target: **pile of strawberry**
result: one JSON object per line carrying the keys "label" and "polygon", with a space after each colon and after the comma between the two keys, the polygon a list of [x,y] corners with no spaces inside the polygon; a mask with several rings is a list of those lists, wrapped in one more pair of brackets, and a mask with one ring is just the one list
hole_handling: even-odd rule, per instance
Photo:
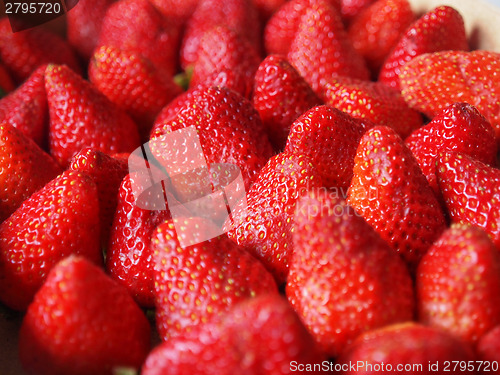
{"label": "pile of strawberry", "polygon": [[[453,372],[500,373],[500,175],[497,152],[500,141],[500,53],[470,50],[461,14],[445,5],[421,15],[414,14],[407,0],[82,0],[66,16],[66,39],[40,26],[13,34],[7,19],[0,20],[0,153],[0,301],[5,307],[24,313],[19,348],[22,365],[29,374],[115,374],[127,371],[148,374],[286,374],[298,371],[342,373],[376,373],[380,368],[352,368],[353,363],[401,365],[422,364],[420,372],[431,373],[430,362]],[[130,153],[148,142],[151,171],[172,160],[190,159],[185,143],[166,148],[165,135],[195,125],[207,164],[228,163],[239,168],[247,192],[246,201],[235,208],[222,236],[183,248],[169,207],[147,206],[169,190],[180,203],[200,198],[198,173],[175,176],[149,188],[138,205],[133,187],[146,184],[149,175],[128,169]],[[181,228],[188,234],[210,224],[187,211]],[[223,172],[213,169],[209,182],[215,191],[228,182]]]}

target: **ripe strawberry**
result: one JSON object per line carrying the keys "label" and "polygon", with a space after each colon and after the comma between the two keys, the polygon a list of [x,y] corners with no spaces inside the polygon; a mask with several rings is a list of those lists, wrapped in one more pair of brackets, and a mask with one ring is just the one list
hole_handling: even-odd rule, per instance
{"label": "ripe strawberry", "polygon": [[67,165],[75,154],[85,147],[91,147],[106,153],[129,152],[139,146],[140,142],[136,125],[125,113],[120,110],[92,85],[64,66],[50,64],[47,68],[45,74],[45,84],[47,95],[50,118],[49,131],[49,144],[51,154],[63,165]]}
{"label": "ripe strawberry", "polygon": [[413,269],[418,263],[420,259],[445,228],[445,219],[438,202],[434,194],[411,152],[404,144],[400,137],[391,128],[379,126],[367,131],[361,140],[355,159],[354,174],[348,193],[348,203],[356,209],[396,251],[400,253]]}
{"label": "ripe strawberry", "polygon": [[354,163],[354,159],[359,142],[364,133],[376,125],[367,120],[356,119],[335,108],[323,105],[313,108],[306,112],[293,123],[290,131],[285,150],[287,152],[303,154],[308,156],[319,172],[324,186],[331,188],[347,189],[352,179]]}
{"label": "ripe strawberry", "polygon": [[242,205],[233,210],[233,226],[228,225],[228,236],[260,259],[273,274],[279,283],[284,282],[288,273],[289,262],[293,251],[293,245],[291,241],[294,223],[294,216],[296,203],[299,197],[310,189],[321,186],[321,177],[306,155],[287,153],[282,153],[271,158],[261,171],[258,177],[247,194],[247,207]]}
{"label": "ripe strawberry", "polygon": [[225,88],[200,86],[191,90],[181,98],[171,103],[176,109],[171,112],[172,116],[166,113],[160,114],[153,129],[150,142],[150,146],[154,156],[158,158],[161,163],[168,165],[185,160],[186,150],[191,145],[181,144],[175,148],[165,147],[165,139],[169,133],[191,126],[195,126],[198,132],[203,153],[207,163],[231,163],[240,168],[247,189],[251,184],[272,153],[272,149],[258,114],[249,101],[238,94]]}
{"label": "ripe strawberry", "polygon": [[500,323],[500,254],[486,233],[481,229],[468,224],[452,224],[441,236],[423,257],[418,269],[416,283],[418,314],[418,318],[423,324],[430,325],[446,330],[450,333],[472,343],[476,343],[482,335]]}
{"label": "ripe strawberry", "polygon": [[404,139],[413,131],[421,127],[423,123],[421,115],[407,105],[400,93],[396,90],[377,82],[372,82],[346,77],[333,77],[328,80],[321,89],[323,100],[328,104],[348,113],[353,117],[370,120],[379,125],[384,125],[392,128]]}
{"label": "ripe strawberry", "polygon": [[376,0],[340,0],[341,8],[340,7],[342,17],[345,23],[349,24],[354,19],[366,8]]}
{"label": "ripe strawberry", "polygon": [[10,75],[5,66],[1,63],[0,64],[0,98],[4,96],[14,90],[16,87]]}
{"label": "ripe strawberry", "polygon": [[235,32],[242,38],[247,40],[249,44],[253,46],[256,51],[260,52],[260,39],[261,31],[258,14],[252,0],[199,0],[198,5],[193,14],[187,23],[180,51],[180,60],[182,68],[185,69],[196,62],[198,55],[198,50],[201,39],[205,32],[217,26],[225,26]]}
{"label": "ripe strawberry", "polygon": [[282,150],[286,142],[290,129],[291,124],[301,115],[311,108],[320,105],[321,101],[307,83],[282,55],[271,55],[262,61],[255,75],[255,87],[253,97],[253,105],[257,109],[273,145],[276,150]]}
{"label": "ripe strawberry", "polygon": [[400,38],[414,20],[415,17],[408,0],[377,0],[366,8],[353,20],[348,29],[348,34],[354,48],[360,55],[364,57],[370,70],[372,71],[372,75],[376,77],[383,63]]}
{"label": "ripe strawberry", "polygon": [[499,325],[489,331],[481,337],[478,343],[476,348],[478,355],[479,359],[485,361],[489,361],[489,363],[500,362],[500,325]]}
{"label": "ripe strawberry", "polygon": [[150,0],[153,5],[163,14],[166,19],[175,20],[182,25],[184,25],[192,15],[201,0]]}
{"label": "ripe strawberry", "polygon": [[489,234],[496,246],[500,248],[500,211],[499,207],[500,197],[500,170],[489,166],[466,155],[447,152],[438,158],[437,169],[437,180],[451,220],[455,222],[467,222],[482,228]]}
{"label": "ripe strawberry", "polygon": [[145,315],[135,303],[125,289],[109,278],[100,268],[81,257],[72,256],[57,264],[50,273],[45,283],[35,297],[25,316],[20,334],[20,355],[22,364],[28,372],[43,375],[81,374],[112,375],[120,367],[139,368],[147,355],[150,345],[150,330],[149,323]]}
{"label": "ripe strawberry", "polygon": [[42,65],[34,71],[26,81],[14,91],[0,100],[0,122],[6,122],[17,128],[26,136],[34,141],[41,147],[45,146],[47,135],[48,112],[47,101],[45,90],[44,76],[46,65]]}
{"label": "ripe strawberry", "polygon": [[427,125],[414,131],[405,141],[406,144],[416,158],[430,185],[436,194],[440,195],[436,175],[436,165],[438,154],[446,150],[463,153],[487,164],[495,163],[497,148],[494,131],[490,124],[476,108],[466,103],[455,103],[446,108]]}
{"label": "ripe strawberry", "polygon": [[322,1],[317,1],[308,8],[300,19],[298,30],[288,52],[288,60],[299,72],[317,93],[322,85],[333,76],[342,75],[362,79],[369,79],[369,74],[363,59],[354,49],[343,26],[339,12],[331,5]]}
{"label": "ripe strawberry", "polygon": [[473,105],[485,116],[495,129],[497,142],[500,142],[500,103],[497,99],[498,95],[500,62],[500,54],[486,51],[474,51],[470,52],[458,51],[443,51],[418,56],[409,62],[402,68],[400,76],[400,84],[402,95],[410,106],[432,118],[448,106],[456,102],[466,102]]}
{"label": "ripe strawberry", "polygon": [[[148,209],[138,206],[136,197],[134,193],[134,187],[138,186],[144,180],[141,174],[134,173],[125,177],[119,189],[118,202],[110,237],[106,267],[111,276],[125,286],[140,305],[149,308],[154,307],[154,280],[153,270],[154,264],[153,253],[150,246],[151,236],[156,226],[172,218],[167,206],[163,210],[155,209]],[[161,193],[157,186],[149,190],[150,195],[142,200],[144,204],[147,200],[156,201],[154,194]]]}
{"label": "ripe strawberry", "polygon": [[[411,322],[389,326],[368,332],[359,336],[351,346],[347,348],[337,362],[342,367],[348,369],[344,374],[357,374],[361,373],[369,375],[392,372],[399,373],[416,373],[430,375],[437,373],[443,373],[447,362],[451,365],[453,362],[474,363],[475,356],[470,346],[453,336],[441,330]],[[360,366],[353,369],[350,365],[355,363]],[[468,371],[466,366],[465,371],[475,373],[474,371]],[[453,369],[449,365],[448,369]]]}
{"label": "ripe strawberry", "polygon": [[153,350],[143,366],[143,375],[159,375],[167,373],[173,375],[204,374],[217,374],[221,375],[242,374],[252,375],[271,374],[278,375],[290,373],[291,363],[319,363],[325,358],[318,351],[312,338],[285,299],[276,294],[267,294],[246,299],[236,305],[216,322],[197,326],[188,334],[170,339]]}
{"label": "ripe strawberry", "polygon": [[193,72],[190,84],[191,87],[201,84],[210,84],[207,80],[216,73],[227,72],[235,72],[238,85],[226,81],[226,87],[232,88],[244,84],[245,90],[239,94],[250,98],[255,73],[259,65],[260,57],[252,44],[232,30],[224,26],[217,26],[204,32],[200,39],[197,51],[197,58],[193,65]]}
{"label": "ripe strawberry", "polygon": [[0,22],[0,59],[10,72],[15,80],[19,82],[23,81],[28,78],[37,67],[46,63],[65,64],[78,73],[82,72],[74,52],[69,45],[69,44],[58,35],[44,28],[33,28],[13,33],[8,18],[4,17]]}
{"label": "ripe strawberry", "polygon": [[405,263],[365,220],[361,217],[341,199],[330,194],[323,190],[315,190],[300,199],[297,205],[293,238],[294,252],[287,281],[286,292],[289,300],[315,339],[330,356],[338,356],[346,345],[364,331],[389,324],[409,320],[413,318],[414,302],[412,281]]}
{"label": "ripe strawberry", "polygon": [[72,254],[81,254],[97,264],[102,263],[102,255],[99,244],[99,210],[96,186],[89,176],[76,171],[66,171],[57,177],[31,196],[5,221],[0,226],[0,298],[6,305],[18,310],[25,310],[36,292],[42,285],[52,267],[60,260]]}
{"label": "ripe strawberry", "polygon": [[[191,234],[190,229],[207,224],[196,217],[181,222],[169,221],[157,227],[151,237],[152,248],[154,252],[155,266],[154,270],[156,315],[157,328],[163,341],[190,331],[195,327],[225,313],[232,305],[247,298],[266,293],[277,293],[276,284],[272,276],[260,262],[229,239],[225,235],[182,248],[178,236]],[[179,234],[179,225],[190,228]]]}
{"label": "ripe strawberry", "polygon": [[108,46],[115,47],[128,52],[132,52],[142,55],[153,63],[157,69],[170,76],[177,72],[177,57],[181,31],[179,23],[174,19],[167,19],[147,0],[120,0],[110,5],[103,20],[97,46]]}
{"label": "ripe strawberry", "polygon": [[7,122],[0,123],[0,138],[2,145],[0,148],[0,222],[4,220],[16,210],[22,203],[26,199],[32,194],[41,188],[48,182],[61,172],[61,168],[52,157],[39,148],[33,141],[22,134],[21,131],[15,128]]}
{"label": "ripe strawberry", "polygon": [[112,157],[100,151],[90,148],[84,148],[73,158],[70,164],[70,169],[84,172],[92,178],[97,187],[99,202],[99,208],[101,235],[101,242],[106,247],[108,242],[109,234],[117,206],[118,198],[118,193],[121,182],[128,172],[128,165],[126,161]]}
{"label": "ripe strawberry", "polygon": [[164,106],[182,92],[181,88],[175,84],[172,78],[164,75],[146,58],[134,52],[129,52],[115,47],[103,46],[94,51],[89,67],[89,78],[95,87],[134,119],[138,126],[143,140],[147,140],[155,118]]}
{"label": "ripe strawberry", "polygon": [[71,11],[67,12],[67,37],[68,41],[81,56],[88,62],[94,50],[97,45],[102,24],[104,18],[107,10],[114,0],[79,0]]}
{"label": "ripe strawberry", "polygon": [[451,7],[447,6],[440,6],[428,12],[413,23],[397,43],[393,50],[388,56],[383,65],[379,75],[379,81],[391,87],[399,89],[399,77],[402,66],[415,57],[427,53],[449,50],[468,50],[468,46],[467,37],[462,16],[458,11]]}
{"label": "ripe strawberry", "polygon": [[[299,26],[300,20],[306,10],[314,4],[318,2],[317,0],[291,0],[284,3],[269,20],[265,25],[264,34],[264,43],[265,49],[268,54],[276,54],[286,56],[288,52]],[[336,10],[340,10],[340,0],[327,0],[325,1],[335,8]]]}

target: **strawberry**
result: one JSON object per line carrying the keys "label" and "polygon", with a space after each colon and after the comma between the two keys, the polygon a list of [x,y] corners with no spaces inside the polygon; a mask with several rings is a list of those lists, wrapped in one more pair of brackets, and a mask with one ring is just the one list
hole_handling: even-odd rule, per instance
{"label": "strawberry", "polygon": [[409,62],[401,69],[400,78],[400,84],[402,95],[410,106],[432,118],[448,106],[456,102],[466,102],[476,107],[488,120],[495,129],[497,142],[500,142],[500,103],[497,99],[499,83],[500,54],[486,51],[442,51],[418,56]]}
{"label": "strawberry", "polygon": [[331,356],[338,356],[344,347],[364,331],[393,323],[409,320],[413,317],[414,301],[412,281],[405,263],[365,220],[361,217],[341,199],[323,190],[313,190],[306,196],[301,198],[297,205],[293,238],[294,252],[287,281],[286,292],[289,300],[322,349]]}
{"label": "strawberry", "polygon": [[366,130],[376,125],[367,120],[356,119],[335,108],[323,105],[311,109],[305,113],[292,124],[286,146],[285,151],[308,155],[320,174],[324,187],[346,189],[351,182],[354,164],[354,159],[359,142]]}
{"label": "strawberry", "polygon": [[320,105],[321,101],[307,83],[282,55],[271,55],[262,61],[255,75],[255,86],[253,97],[253,105],[257,110],[267,130],[270,139],[275,149],[280,150],[284,147],[291,125],[298,117],[311,108]]}
{"label": "strawberry", "polygon": [[359,212],[396,251],[400,253],[413,270],[423,255],[445,228],[445,219],[438,202],[424,175],[420,169],[416,160],[398,135],[392,129],[382,126],[378,126],[367,131],[360,142],[355,159],[354,174],[348,193],[347,202]]}
{"label": "strawberry", "polygon": [[61,172],[61,168],[52,157],[37,146],[33,141],[22,134],[21,131],[15,128],[7,122],[0,123],[0,138],[2,146],[0,149],[0,222],[4,220],[16,210],[22,203],[26,199],[32,194],[41,188],[48,182]]}
{"label": "strawberry", "polygon": [[0,100],[0,122],[6,122],[12,125],[18,129],[25,135],[33,140],[41,147],[45,146],[47,135],[48,112],[47,101],[45,90],[44,75],[46,65],[42,65],[34,71],[26,81],[14,91]]}
{"label": "strawberry", "polygon": [[299,197],[311,188],[321,187],[321,177],[306,155],[287,153],[281,153],[271,158],[261,171],[258,177],[248,192],[246,197],[247,207],[241,205],[233,211],[233,225],[228,225],[228,236],[260,259],[274,275],[278,283],[283,283],[287,276],[290,259],[293,252],[293,245],[291,240],[294,224],[294,215],[296,203]]}
{"label": "strawberry", "polygon": [[400,38],[414,20],[415,17],[408,0],[376,0],[362,11],[352,22],[349,26],[348,31],[349,37],[355,50],[364,57],[374,77],[378,76],[378,72],[386,58],[398,42]]}
{"label": "strawberry", "polygon": [[336,77],[328,79],[321,90],[323,100],[328,104],[348,113],[354,117],[363,119],[365,118],[379,125],[384,125],[392,128],[404,139],[413,131],[423,125],[422,118],[419,113],[408,106],[399,92],[395,89],[386,86],[380,83],[367,81],[346,77]]}
{"label": "strawberry", "polygon": [[316,1],[306,10],[300,20],[297,32],[292,42],[287,56],[289,61],[300,73],[317,93],[322,85],[333,76],[342,75],[362,79],[369,79],[369,74],[363,59],[354,49],[349,41],[347,33],[344,28],[339,12],[331,5],[323,1]]}
{"label": "strawberry", "polygon": [[172,20],[177,20],[182,26],[186,23],[192,15],[196,8],[200,0],[150,0],[153,5],[163,14],[165,18]]}
{"label": "strawberry", "polygon": [[372,4],[376,0],[340,0],[341,7],[340,8],[342,17],[345,23],[349,24],[354,19],[366,8]]}
{"label": "strawberry", "polygon": [[1,63],[0,64],[0,98],[4,96],[14,90],[16,87],[6,67]]}
{"label": "strawberry", "polygon": [[[229,239],[224,235],[193,245],[181,247],[179,236],[191,235],[192,228],[210,229],[207,223],[197,218],[192,218],[181,221],[169,221],[157,227],[151,238],[152,248],[154,252],[155,266],[154,270],[156,315],[157,328],[162,339],[166,340],[192,330],[198,325],[222,314],[239,301],[265,293],[277,293],[276,284],[272,276],[260,262]],[[187,228],[183,232],[179,225]]]}
{"label": "strawberry", "polygon": [[207,163],[231,163],[240,168],[247,189],[251,184],[272,153],[272,149],[258,114],[249,101],[238,94],[226,88],[200,86],[191,90],[172,104],[176,109],[171,111],[172,115],[160,114],[156,122],[151,135],[150,146],[153,154],[163,165],[170,165],[182,161],[191,151],[183,152],[189,146],[183,143],[175,147],[165,147],[166,139],[170,133],[191,126],[196,126],[202,150]]}
{"label": "strawberry", "polygon": [[147,140],[155,118],[163,107],[181,93],[181,88],[175,84],[172,78],[164,75],[146,58],[136,53],[109,46],[102,46],[94,51],[89,66],[89,78],[95,87],[134,119],[138,126],[143,140]]}
{"label": "strawberry", "polygon": [[[111,232],[106,262],[106,267],[111,276],[122,284],[127,287],[130,293],[141,306],[154,307],[154,298],[153,269],[154,265],[153,252],[151,248],[151,236],[156,226],[172,218],[167,206],[163,210],[157,209],[148,209],[138,206],[136,197],[134,193],[134,187],[139,185],[143,180],[142,174],[134,173],[127,176],[120,185],[118,197],[118,203]],[[162,193],[157,186],[147,191],[152,195],[145,195],[151,202],[155,200],[153,194]],[[147,198],[142,198],[144,203]]]}
{"label": "strawberry", "polygon": [[204,32],[200,39],[197,51],[197,58],[193,65],[193,71],[190,85],[195,86],[199,84],[211,84],[207,79],[214,74],[222,72],[234,72],[236,75],[235,80],[242,83],[232,84],[230,80],[225,86],[231,88],[241,86],[245,87],[244,91],[239,93],[249,98],[252,90],[254,76],[260,62],[260,58],[254,46],[235,32],[224,26],[217,26]]}
{"label": "strawberry", "polygon": [[240,374],[256,375],[265,374],[289,374],[291,364],[320,363],[324,356],[319,352],[312,338],[284,298],[276,294],[266,294],[247,299],[237,304],[216,322],[197,326],[188,334],[170,339],[153,350],[143,366],[143,375],[159,375],[167,373],[173,375],[204,374],[217,374],[221,375]]}
{"label": "strawberry", "polygon": [[33,28],[13,33],[8,18],[3,18],[0,22],[0,58],[12,75],[16,81],[21,82],[28,78],[35,69],[41,65],[49,63],[61,64],[65,64],[78,73],[82,72],[74,52],[66,41],[56,34],[44,28]]}
{"label": "strawberry", "polygon": [[50,119],[49,130],[49,144],[51,154],[63,165],[67,165],[75,154],[85,147],[91,147],[106,153],[129,152],[139,146],[140,142],[136,125],[129,117],[111,102],[92,85],[64,66],[50,64],[47,68],[45,74],[45,84],[47,95]]}
{"label": "strawberry", "polygon": [[120,0],[110,5],[103,20],[98,42],[96,47],[105,46],[115,47],[125,51],[142,55],[153,63],[157,69],[170,76],[177,72],[177,56],[181,30],[175,19],[167,19],[147,0]]}
{"label": "strawberry", "polygon": [[120,367],[139,368],[147,355],[150,345],[150,329],[148,320],[124,288],[109,278],[100,268],[81,257],[71,256],[57,264],[48,275],[47,280],[35,297],[26,314],[20,331],[20,355],[22,364],[28,372],[43,375],[82,374],[113,374]]}
{"label": "strawberry", "polygon": [[[392,372],[399,373],[419,373],[429,375],[453,370],[455,362],[474,364],[475,356],[470,346],[453,336],[433,327],[427,327],[417,323],[410,322],[392,325],[365,333],[359,336],[352,345],[347,348],[337,362],[340,367],[348,369],[343,374],[357,374],[361,373],[369,375]],[[466,367],[464,371],[475,373]],[[355,362],[357,366],[352,367]]]}
{"label": "strawberry", "polygon": [[444,151],[453,151],[463,153],[487,164],[493,164],[495,161],[497,148],[494,131],[491,125],[475,107],[466,103],[455,103],[446,108],[427,125],[414,131],[405,141],[406,145],[411,150],[435,193],[439,195],[439,189],[436,176],[436,165],[438,154]]}
{"label": "strawberry", "polygon": [[187,23],[180,51],[180,60],[182,68],[185,69],[194,64],[198,57],[198,50],[201,39],[205,32],[217,26],[225,26],[237,33],[240,37],[244,39],[258,52],[260,52],[260,39],[261,31],[258,13],[252,0],[227,0],[223,1],[215,0],[199,0],[198,5],[193,14]]}
{"label": "strawberry", "polygon": [[498,292],[500,288],[500,254],[486,233],[480,228],[467,224],[453,224],[441,236],[423,257],[417,271],[416,283],[418,318],[423,324],[430,325],[443,329],[471,343],[476,343],[482,335],[500,323],[500,296]]}
{"label": "strawberry", "polygon": [[[317,2],[317,0],[289,0],[283,4],[269,20],[265,25],[264,34],[264,45],[267,53],[272,54],[287,55],[291,44],[299,27],[300,20],[307,9]],[[340,8],[340,0],[325,0],[338,11]]]}
{"label": "strawberry", "polygon": [[99,244],[99,207],[96,187],[91,178],[77,171],[65,171],[27,199],[23,203],[9,218],[0,225],[0,299],[7,305],[18,310],[25,310],[36,292],[42,285],[52,267],[60,260],[72,254],[79,254],[98,264],[103,262]]}
{"label": "strawberry", "polygon": [[273,14],[285,4],[286,4],[288,0],[252,0],[259,14],[260,18],[262,24],[265,24]]}
{"label": "strawberry", "polygon": [[[476,350],[477,350],[479,359],[493,364],[500,361],[500,325],[499,325],[489,331],[481,337],[477,345]],[[489,363],[485,366],[491,366]]]}
{"label": "strawberry", "polygon": [[468,42],[463,19],[460,13],[452,7],[446,6],[439,6],[425,14],[412,24],[398,42],[383,64],[379,76],[379,81],[391,87],[399,89],[399,77],[402,66],[415,57],[427,53],[449,50],[468,50]]}
{"label": "strawberry", "polygon": [[438,184],[452,222],[467,222],[482,228],[489,234],[496,246],[500,248],[500,211],[499,207],[500,195],[500,170],[489,166],[466,155],[448,152],[438,157],[437,170],[437,176]]}
{"label": "strawberry", "polygon": [[75,7],[65,14],[67,14],[67,37],[68,41],[80,55],[88,62],[94,50],[97,45],[102,24],[104,18],[107,10],[114,0],[78,0]]}
{"label": "strawberry", "polygon": [[99,210],[101,229],[101,242],[106,247],[108,242],[109,234],[117,206],[118,198],[118,192],[121,182],[128,172],[128,167],[127,162],[110,156],[100,151],[90,148],[85,148],[75,155],[70,164],[70,169],[84,172],[92,178],[97,187],[99,202]]}

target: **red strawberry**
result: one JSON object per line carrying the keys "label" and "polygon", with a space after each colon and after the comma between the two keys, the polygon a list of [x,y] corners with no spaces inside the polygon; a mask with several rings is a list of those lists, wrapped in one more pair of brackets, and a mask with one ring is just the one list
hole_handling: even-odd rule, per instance
{"label": "red strawberry", "polygon": [[85,147],[91,147],[106,153],[129,152],[139,146],[140,142],[136,125],[129,117],[111,102],[92,85],[77,75],[65,66],[49,65],[45,73],[45,82],[50,116],[49,135],[50,153],[63,165],[67,165],[75,154]]}
{"label": "red strawberry", "polygon": [[43,375],[83,374],[112,375],[120,367],[139,368],[147,355],[150,345],[150,330],[149,323],[145,315],[135,303],[125,289],[112,280],[99,268],[81,257],[72,256],[62,261],[55,266],[29,308],[24,319],[20,335],[20,355],[22,364],[28,372]]}
{"label": "red strawberry", "polygon": [[329,106],[319,106],[307,111],[292,124],[286,146],[285,151],[307,155],[320,173],[324,187],[347,189],[352,179],[354,160],[359,142],[364,133],[376,125],[367,120],[356,119],[341,111]]}
{"label": "red strawberry", "polygon": [[195,10],[200,0],[150,0],[153,5],[168,19],[177,21],[183,26],[191,16]]}
{"label": "red strawberry", "polygon": [[164,75],[159,71],[155,67],[149,60],[134,52],[129,52],[115,47],[103,46],[94,51],[89,67],[89,78],[96,88],[131,116],[138,125],[143,140],[147,140],[155,118],[164,106],[182,92],[181,88],[175,84],[172,78]]}
{"label": "red strawberry", "polygon": [[60,260],[72,254],[79,254],[98,264],[103,262],[99,244],[99,207],[96,187],[91,178],[77,171],[66,171],[47,184],[29,198],[5,221],[0,226],[0,299],[6,304],[14,309],[23,310],[27,308],[37,290],[41,287],[51,268]]}
{"label": "red strawberry", "polygon": [[366,8],[376,0],[340,0],[341,8],[340,7],[342,18],[346,23],[350,23],[354,19]]}
{"label": "red strawberry", "polygon": [[253,97],[253,103],[259,114],[267,130],[270,139],[275,149],[279,150],[283,149],[290,130],[290,126],[298,117],[311,108],[320,105],[321,101],[307,83],[282,55],[270,55],[261,63],[255,75],[255,87]]}
{"label": "red strawberry", "polygon": [[311,192],[297,203],[297,207],[293,237],[294,252],[287,281],[286,293],[291,303],[315,339],[330,356],[338,356],[344,348],[362,332],[389,324],[413,319],[414,299],[412,282],[406,264],[376,232],[369,224],[341,199],[335,197],[323,190],[316,190]]}
{"label": "red strawberry", "polygon": [[460,13],[453,8],[448,6],[440,6],[428,12],[413,23],[401,38],[385,61],[379,75],[379,81],[391,87],[399,89],[399,77],[402,66],[415,57],[427,53],[449,50],[468,50],[468,42],[463,19]]}
{"label": "red strawberry", "polygon": [[418,318],[423,324],[430,325],[443,329],[471,343],[476,343],[482,335],[500,323],[500,254],[486,233],[481,229],[468,224],[452,224],[451,228],[445,231],[424,256],[419,264],[416,281]]}
{"label": "red strawberry", "polygon": [[427,125],[415,131],[404,141],[417,160],[429,183],[435,192],[439,195],[439,189],[436,176],[436,165],[438,154],[446,150],[464,153],[485,163],[492,165],[495,161],[497,148],[494,131],[489,122],[479,112],[475,107],[466,103],[456,103],[446,108]]}
{"label": "red strawberry", "polygon": [[8,93],[14,90],[16,87],[9,73],[4,65],[0,63],[0,98],[4,96]]}
{"label": "red strawberry", "polygon": [[6,122],[0,124],[0,138],[2,145],[0,148],[0,222],[4,220],[16,210],[20,206],[22,202],[61,172],[61,168],[52,157],[39,148],[33,141],[22,134],[21,131]]}
{"label": "red strawberry", "polygon": [[0,100],[0,122],[6,122],[12,125],[18,129],[25,135],[33,140],[41,147],[45,146],[48,130],[47,132],[48,115],[47,100],[45,90],[44,76],[46,65],[42,65],[34,71],[30,77],[20,86],[14,91]]}
{"label": "red strawberry", "polygon": [[19,82],[23,81],[28,78],[35,69],[41,65],[48,63],[65,64],[79,74],[81,70],[79,64],[75,55],[69,44],[58,35],[44,28],[33,28],[13,33],[8,18],[3,18],[0,22],[0,59],[7,67],[12,74],[12,77]]}
{"label": "red strawberry", "polygon": [[272,153],[272,149],[258,114],[249,101],[238,94],[225,88],[221,88],[200,86],[192,90],[172,104],[179,110],[175,115],[160,114],[157,120],[151,136],[150,146],[154,156],[158,158],[165,165],[171,165],[185,160],[185,154],[195,159],[195,155],[191,156],[189,151],[183,153],[188,146],[183,142],[176,147],[165,147],[166,138],[172,132],[192,126],[196,127],[202,150],[204,157],[207,163],[231,163],[240,168],[247,189],[251,184]]}
{"label": "red strawberry", "polygon": [[368,65],[374,76],[378,76],[378,72],[386,58],[398,42],[400,38],[414,20],[415,17],[412,11],[410,3],[406,0],[377,0],[362,11],[351,23],[348,30],[349,36],[355,50],[366,59]]}
{"label": "red strawberry", "polygon": [[121,182],[128,172],[128,166],[127,162],[110,156],[100,151],[90,148],[84,148],[73,158],[70,164],[70,169],[84,172],[92,178],[97,187],[99,202],[99,209],[101,228],[101,241],[104,246],[107,246],[110,230],[117,206],[118,198],[118,193]]}
{"label": "red strawberry", "polygon": [[[234,304],[247,298],[266,293],[276,293],[277,289],[274,279],[260,262],[229,239],[224,235],[193,245],[181,247],[179,236],[192,235],[191,228],[198,228],[207,224],[195,218],[182,221],[170,221],[160,225],[153,234],[151,240],[155,261],[155,288],[156,320],[160,336],[165,340],[188,332],[198,325],[224,313]],[[179,233],[179,226],[189,227],[183,232]]]}
{"label": "red strawberry", "polygon": [[400,85],[403,96],[410,106],[432,118],[448,106],[456,102],[466,102],[474,106],[485,116],[495,129],[497,142],[500,142],[500,102],[497,98],[500,94],[498,90],[499,84],[500,54],[486,51],[474,51],[470,52],[458,51],[443,51],[418,56],[409,62],[402,68],[400,76]]}
{"label": "red strawberry", "polygon": [[252,0],[227,0],[223,1],[215,0],[199,0],[198,6],[189,20],[186,26],[180,52],[181,66],[185,69],[196,62],[198,58],[198,50],[201,39],[205,32],[217,26],[224,26],[232,30],[242,38],[246,40],[258,52],[260,52],[260,40],[261,30],[259,20],[259,16]]}
{"label": "red strawberry", "polygon": [[421,115],[406,104],[400,93],[396,90],[377,82],[372,82],[346,77],[335,77],[329,79],[321,90],[322,96],[326,103],[331,105],[345,112],[356,118],[367,119],[379,125],[384,125],[392,128],[404,139],[413,131],[421,127],[423,123]]}
{"label": "red strawberry", "polygon": [[311,188],[321,187],[321,178],[316,169],[306,156],[300,154],[282,153],[270,159],[260,172],[258,177],[247,194],[246,200],[247,206],[241,205],[233,211],[233,217],[234,223],[228,232],[228,236],[259,258],[274,275],[279,284],[284,282],[288,273],[289,264],[293,250],[293,245],[291,241],[294,223],[294,216],[296,203],[299,197]]}
{"label": "red strawberry", "polygon": [[434,194],[411,152],[404,144],[400,137],[391,128],[379,126],[367,131],[361,140],[355,159],[354,176],[348,191],[348,203],[358,211],[396,251],[400,253],[413,269],[417,265],[420,259],[445,228],[445,219],[438,202]]}
{"label": "red strawberry", "polygon": [[[453,336],[433,327],[428,327],[411,322],[389,326],[368,332],[359,336],[337,361],[338,365],[346,369],[342,374],[357,374],[361,373],[369,375],[392,372],[401,374],[408,373],[431,375],[437,373],[445,373],[447,369],[453,372],[455,362],[474,364],[475,356],[470,346]],[[466,372],[475,373],[474,371],[468,371],[466,366]],[[357,364],[353,369],[352,364]]]}
{"label": "red strawberry", "polygon": [[489,331],[481,337],[477,345],[477,349],[479,359],[485,361],[490,362],[485,366],[491,367],[491,365],[495,366],[495,361],[496,363],[500,362],[500,325],[496,326],[496,327]]}
{"label": "red strawberry", "polygon": [[500,248],[500,170],[489,166],[466,155],[447,152],[438,158],[437,169],[437,180],[451,220],[455,222],[467,222],[482,228],[490,235],[496,246]]}
{"label": "red strawberry", "polygon": [[147,0],[119,0],[109,7],[103,20],[97,47],[102,46],[116,47],[128,52],[132,52],[142,55],[153,63],[157,69],[170,76],[177,72],[177,57],[180,40],[180,24],[174,19],[167,19]]}
{"label": "red strawberry", "polygon": [[212,84],[206,80],[217,73],[226,72],[233,72],[237,74],[235,79],[238,82],[242,81],[236,85],[226,81],[226,87],[237,87],[241,85],[245,87],[244,91],[239,93],[250,98],[255,73],[259,65],[260,58],[253,45],[233,31],[224,26],[218,26],[204,32],[200,39],[197,51],[197,58],[193,66],[193,72],[190,84],[191,87],[201,84]]}
{"label": "red strawberry", "polygon": [[210,374],[226,375],[237,374],[257,375],[268,374],[278,375],[290,373],[291,364],[304,364],[321,363],[324,358],[318,351],[312,338],[285,299],[276,294],[267,294],[247,299],[237,304],[217,322],[197,326],[187,335],[170,339],[153,350],[143,366],[143,375],[159,375],[167,373],[171,375]]}
{"label": "red strawberry", "polygon": [[78,0],[74,8],[67,12],[67,37],[68,41],[83,58],[88,61],[97,45],[102,23],[107,10],[114,0]]}
{"label": "red strawberry", "polygon": [[[153,252],[150,245],[151,236],[156,226],[172,218],[167,206],[163,210],[157,209],[147,209],[138,205],[134,190],[140,184],[145,181],[142,175],[136,173],[127,176],[121,184],[118,197],[118,205],[114,218],[107,255],[107,262],[106,267],[111,276],[127,287],[130,293],[141,306],[154,307],[154,296],[153,269],[154,265]],[[163,193],[158,185],[148,191],[146,196],[142,198],[142,203],[152,202],[157,200],[154,194]]]}
{"label": "red strawberry", "polygon": [[258,11],[262,25],[266,23],[273,14],[285,4],[286,4],[288,0],[253,0],[253,2]]}
{"label": "red strawberry", "polygon": [[298,30],[294,38],[287,56],[289,61],[309,83],[315,92],[319,92],[320,87],[331,77],[340,75],[363,79],[369,79],[369,74],[363,59],[353,48],[344,29],[339,12],[331,5],[322,1],[317,1],[308,8],[300,19]]}
{"label": "red strawberry", "polygon": [[[284,3],[269,20],[265,25],[264,36],[264,43],[267,54],[287,55],[291,44],[299,27],[300,20],[306,10],[314,4],[318,2],[317,0],[291,0]],[[338,11],[340,8],[340,0],[325,0]]]}

